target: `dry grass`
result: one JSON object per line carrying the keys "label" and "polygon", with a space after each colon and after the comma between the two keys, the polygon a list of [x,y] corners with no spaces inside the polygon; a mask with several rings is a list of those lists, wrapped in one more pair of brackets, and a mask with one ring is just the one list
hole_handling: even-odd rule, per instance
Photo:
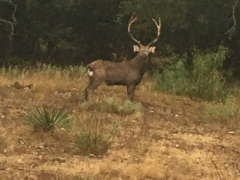
{"label": "dry grass", "polygon": [[[142,109],[131,113],[117,112],[105,102],[108,97],[118,98],[118,105],[122,105],[127,98],[125,87],[108,87],[103,85],[91,95],[89,104],[84,102],[83,92],[88,80],[85,75],[75,78],[69,78],[69,76],[63,76],[59,70],[47,73],[38,69],[28,73],[24,72],[12,77],[5,75],[0,76],[0,153],[0,179],[39,179],[80,180],[95,179],[158,180],[178,180],[202,179],[206,180],[219,179],[240,180],[240,149],[239,112],[221,122],[213,120],[204,112],[205,102],[199,101],[193,101],[186,97],[179,97],[156,92],[151,90],[151,80],[146,76],[136,91],[137,97],[135,101],[142,104]],[[118,133],[114,143],[105,155],[101,157],[90,157],[77,154],[74,147],[74,138],[78,129],[89,123],[94,123],[96,118],[100,118],[100,126],[107,129],[111,129],[114,123],[118,123]],[[73,128],[69,130],[64,130],[54,133],[33,132],[31,128],[24,123],[24,112],[30,110],[34,107],[43,105],[58,108],[64,108],[74,115]],[[15,89],[9,86],[16,81],[25,84],[33,83],[33,89],[28,90]],[[231,122],[230,126],[227,121]]]}

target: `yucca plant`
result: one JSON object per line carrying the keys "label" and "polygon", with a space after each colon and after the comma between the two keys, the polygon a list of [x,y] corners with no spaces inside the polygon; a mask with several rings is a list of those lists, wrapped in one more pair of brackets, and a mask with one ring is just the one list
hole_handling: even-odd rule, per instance
{"label": "yucca plant", "polygon": [[36,107],[35,109],[31,111],[26,113],[26,120],[28,125],[32,126],[34,130],[46,131],[55,130],[53,129],[57,130],[60,128],[66,128],[70,127],[71,123],[70,119],[71,121],[72,116],[69,114],[63,109],[49,109],[46,107]]}

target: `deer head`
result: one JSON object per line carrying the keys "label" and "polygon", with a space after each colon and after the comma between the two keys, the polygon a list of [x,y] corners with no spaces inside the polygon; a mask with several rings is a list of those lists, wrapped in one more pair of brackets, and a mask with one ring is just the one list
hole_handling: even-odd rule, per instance
{"label": "deer head", "polygon": [[150,46],[157,42],[158,38],[159,39],[161,27],[161,21],[160,16],[157,24],[157,21],[154,19],[152,19],[155,24],[157,28],[157,37],[148,44],[145,46],[131,34],[131,25],[137,20],[137,16],[136,18],[135,13],[133,13],[133,16],[132,14],[130,21],[129,19],[128,28],[128,32],[132,40],[137,43],[137,45],[133,45],[133,50],[134,52],[138,52],[140,56],[141,55],[148,55],[150,53],[155,53],[155,49],[156,47],[154,46]]}

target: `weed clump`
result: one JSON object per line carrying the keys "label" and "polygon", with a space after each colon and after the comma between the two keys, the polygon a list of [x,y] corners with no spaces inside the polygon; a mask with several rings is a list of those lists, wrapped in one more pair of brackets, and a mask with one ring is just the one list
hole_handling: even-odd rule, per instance
{"label": "weed clump", "polygon": [[97,117],[95,117],[95,116],[88,120],[88,124],[85,123],[81,128],[81,129],[77,131],[75,138],[75,143],[76,153],[84,155],[89,155],[100,156],[105,154],[111,146],[113,143],[115,138],[118,133],[118,125],[115,121],[110,127],[103,126],[104,123],[102,122],[103,120],[101,116],[101,115]]}

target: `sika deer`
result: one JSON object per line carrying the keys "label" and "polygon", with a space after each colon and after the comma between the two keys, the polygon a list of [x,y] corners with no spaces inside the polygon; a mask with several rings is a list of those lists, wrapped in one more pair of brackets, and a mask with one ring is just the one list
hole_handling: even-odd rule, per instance
{"label": "sika deer", "polygon": [[150,62],[149,54],[155,52],[155,46],[150,46],[155,43],[156,43],[160,35],[161,22],[159,17],[159,23],[156,22],[156,20],[152,19],[157,27],[157,36],[155,39],[145,46],[139,41],[135,39],[131,33],[131,26],[138,18],[133,14],[128,24],[128,32],[132,40],[138,44],[133,46],[133,51],[138,53],[133,59],[129,60],[125,60],[121,62],[113,62],[102,60],[97,60],[87,65],[87,70],[90,82],[85,91],[85,98],[87,102],[90,89],[92,91],[97,88],[100,84],[104,82],[108,85],[118,85],[127,86],[127,93],[129,98],[133,101],[134,96],[134,92],[136,87],[141,81],[144,74],[147,70],[148,66]]}

